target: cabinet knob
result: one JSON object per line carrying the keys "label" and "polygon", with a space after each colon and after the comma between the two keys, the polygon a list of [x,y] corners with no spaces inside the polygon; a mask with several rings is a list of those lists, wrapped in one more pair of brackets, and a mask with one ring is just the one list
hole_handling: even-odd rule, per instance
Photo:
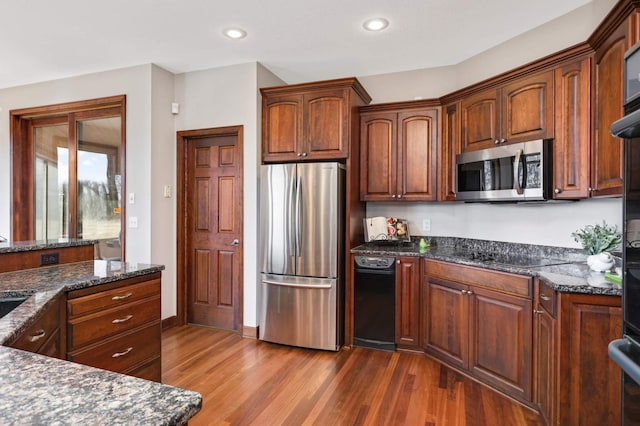
{"label": "cabinet knob", "polygon": [[399,260],[400,259],[396,260],[396,264],[398,264],[398,265],[402,262]]}
{"label": "cabinet knob", "polygon": [[500,141],[500,143],[505,143],[506,141],[506,139],[502,138]]}
{"label": "cabinet knob", "polygon": [[497,139],[495,141],[496,146],[497,145],[501,142]]}
{"label": "cabinet knob", "polygon": [[468,295],[473,295],[474,294],[473,291],[469,290],[467,292]]}
{"label": "cabinet knob", "polygon": [[398,194],[397,196],[398,200],[400,198],[402,198],[402,194]]}
{"label": "cabinet knob", "polygon": [[305,153],[304,151],[302,154],[303,157],[306,157],[307,155],[306,151]]}
{"label": "cabinet knob", "polygon": [[555,194],[557,194],[561,193],[561,189],[559,188],[555,188],[554,191]]}
{"label": "cabinet knob", "polygon": [[392,193],[391,198],[396,198],[396,196],[397,195],[393,194]]}
{"label": "cabinet knob", "polygon": [[302,155],[302,153],[297,153],[297,157],[301,157]]}
{"label": "cabinet knob", "polygon": [[544,312],[542,310],[534,309],[533,312],[535,314],[540,314]]}

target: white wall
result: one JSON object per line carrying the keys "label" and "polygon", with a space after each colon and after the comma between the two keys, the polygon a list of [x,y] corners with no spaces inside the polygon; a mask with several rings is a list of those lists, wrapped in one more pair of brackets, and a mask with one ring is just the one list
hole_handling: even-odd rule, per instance
{"label": "white wall", "polygon": [[[176,314],[177,258],[177,229],[175,192],[176,186],[176,155],[175,118],[171,111],[171,104],[174,100],[174,74],[154,65],[151,69],[151,78],[149,83],[151,88],[151,126],[149,130],[151,135],[151,157],[150,198],[151,205],[149,219],[151,228],[150,239],[151,258],[153,263],[165,265],[162,281],[162,318],[167,318]],[[164,185],[169,185],[171,189],[171,198],[164,198]],[[132,166],[137,165],[134,160]]]}
{"label": "white wall", "polygon": [[258,191],[257,172],[261,154],[260,126],[258,81],[266,78],[265,69],[256,62],[177,75],[175,79],[175,96],[181,107],[181,111],[176,120],[176,130],[186,130],[237,125],[243,125],[244,201],[244,223],[243,228],[244,262],[244,325],[257,326],[257,259]]}
{"label": "white wall", "polygon": [[[574,202],[560,202],[508,204],[422,203],[367,203],[367,216],[391,216],[409,219],[409,231],[411,235],[464,237],[469,238],[577,248],[581,247],[573,239],[570,234],[574,231],[587,225],[600,223],[604,220],[611,225],[617,225],[621,229],[622,218],[621,199],[597,199]],[[428,233],[422,230],[423,219],[431,219],[431,229]]]}
{"label": "white wall", "polygon": [[123,94],[127,94],[126,169],[126,191],[136,193],[136,204],[126,204],[126,215],[139,217],[139,229],[127,229],[126,238],[127,257],[130,262],[151,262],[150,241],[150,200],[149,195],[151,160],[151,140],[150,135],[151,121],[150,112],[151,86],[150,82],[151,64],[134,67],[0,90],[0,235],[10,236],[10,213],[11,169],[10,164],[9,141],[10,134],[9,123],[9,111],[15,109],[40,106]]}

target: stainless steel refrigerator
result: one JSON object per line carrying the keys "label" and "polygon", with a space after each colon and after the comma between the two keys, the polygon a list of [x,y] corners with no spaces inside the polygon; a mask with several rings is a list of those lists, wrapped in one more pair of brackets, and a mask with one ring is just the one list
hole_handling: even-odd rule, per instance
{"label": "stainless steel refrigerator", "polygon": [[331,350],[338,350],[342,344],[344,277],[344,195],[345,173],[344,166],[338,163],[295,163],[263,165],[261,169],[260,211],[261,255],[261,306],[259,330],[259,339],[271,342],[302,347]]}

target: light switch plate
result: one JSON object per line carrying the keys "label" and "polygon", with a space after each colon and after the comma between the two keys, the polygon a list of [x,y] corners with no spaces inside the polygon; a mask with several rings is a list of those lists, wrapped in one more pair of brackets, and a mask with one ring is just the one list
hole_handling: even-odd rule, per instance
{"label": "light switch plate", "polygon": [[137,217],[134,216],[130,216],[128,220],[129,229],[130,228],[138,228],[138,221]]}
{"label": "light switch plate", "polygon": [[171,186],[169,185],[164,185],[163,192],[164,197],[166,198],[170,198],[171,196]]}
{"label": "light switch plate", "polygon": [[129,202],[129,204],[134,204],[135,202],[135,193],[131,192],[131,194],[130,192],[128,196]]}

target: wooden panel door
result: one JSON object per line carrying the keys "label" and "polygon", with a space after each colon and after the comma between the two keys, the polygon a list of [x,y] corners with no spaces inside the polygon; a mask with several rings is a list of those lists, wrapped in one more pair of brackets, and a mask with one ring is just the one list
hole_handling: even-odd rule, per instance
{"label": "wooden panel door", "polygon": [[591,58],[587,57],[555,69],[555,137],[553,143],[554,190],[553,199],[571,199],[588,198],[590,194],[589,189],[590,183],[589,179],[591,127],[590,123],[591,89]]}
{"label": "wooden panel door", "polygon": [[463,99],[461,104],[462,136],[462,148],[464,152],[480,149],[489,148],[494,146],[499,137],[499,104],[498,91],[495,89],[488,89]]}
{"label": "wooden panel door", "polygon": [[192,139],[188,146],[187,195],[188,235],[187,266],[188,322],[238,331],[239,321],[242,247],[240,243],[242,235],[242,151],[236,135],[222,135]]}
{"label": "wooden panel door", "polygon": [[303,136],[304,144],[301,154],[302,159],[319,160],[346,158],[348,154],[348,136],[349,110],[345,105],[346,90],[325,91],[315,92],[303,95]]}
{"label": "wooden panel door", "polygon": [[553,97],[554,89],[553,80],[554,76],[552,70],[515,81],[501,88],[501,130],[500,143],[513,143],[553,137],[554,130]]}
{"label": "wooden panel door", "polygon": [[457,102],[443,107],[443,129],[439,167],[438,179],[439,193],[439,200],[446,201],[456,201],[456,155],[461,153],[461,127],[460,129],[461,122],[460,117],[461,105]]}
{"label": "wooden panel door", "polygon": [[426,351],[435,355],[453,365],[462,368],[468,368],[469,327],[468,308],[468,297],[466,297],[467,286],[426,276],[423,291],[423,325],[424,329],[423,346]]}
{"label": "wooden panel door", "polygon": [[510,394],[531,401],[531,359],[532,337],[532,311],[531,300],[470,286],[467,296],[470,300],[469,319],[471,324],[470,329],[469,368],[475,376]]}
{"label": "wooden panel door", "polygon": [[396,343],[400,346],[419,349],[420,341],[420,333],[419,329],[420,325],[420,258],[416,257],[401,257],[397,260],[396,271]]}
{"label": "wooden panel door", "polygon": [[592,197],[618,195],[622,194],[623,170],[622,164],[623,158],[623,148],[622,140],[611,135],[609,130],[612,123],[623,116],[623,57],[627,48],[626,33],[627,26],[623,23],[595,53],[594,62],[594,110],[593,114],[594,134],[592,149],[592,174],[591,179]]}
{"label": "wooden panel door", "polygon": [[429,201],[436,200],[437,145],[439,130],[439,109],[429,109],[431,110],[399,112],[398,117],[398,133],[397,198],[410,201]]}
{"label": "wooden panel door", "polygon": [[396,135],[397,117],[396,113],[361,114],[361,164],[360,199],[364,201],[389,201],[395,198],[397,183],[397,142]]}
{"label": "wooden panel door", "polygon": [[294,95],[280,97],[263,98],[263,161],[291,161],[296,160],[303,149],[302,144],[303,137],[302,126],[302,96]]}

